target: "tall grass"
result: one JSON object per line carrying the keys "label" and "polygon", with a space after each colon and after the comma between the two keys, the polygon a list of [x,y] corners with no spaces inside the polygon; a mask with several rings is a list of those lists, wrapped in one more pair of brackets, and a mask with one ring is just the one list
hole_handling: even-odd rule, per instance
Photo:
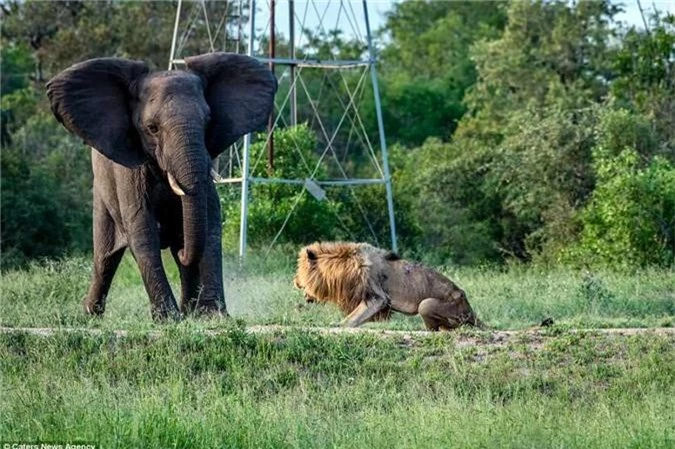
{"label": "tall grass", "polygon": [[[566,268],[544,269],[513,267],[506,269],[484,268],[441,269],[467,291],[470,302],[482,320],[492,327],[504,329],[517,329],[531,326],[550,316],[557,322],[578,327],[635,327],[672,326],[675,322],[675,270],[644,269],[631,272],[584,272]],[[79,326],[133,328],[152,327],[147,296],[132,257],[125,257],[114,279],[105,316],[102,320],[90,320],[81,313],[81,300],[86,292],[91,265],[87,259],[76,259],[33,265],[28,270],[3,273],[0,295],[0,323],[5,326]],[[294,261],[290,256],[276,255],[270,258],[250,257],[244,269],[234,260],[226,260],[224,272],[227,308],[231,315],[250,324],[329,325],[339,322],[341,317],[333,306],[304,305],[301,294],[292,288]],[[396,329],[423,329],[420,318],[395,315],[391,322],[368,325]],[[167,259],[165,264],[175,292],[179,292],[178,277],[173,261]],[[221,321],[201,323],[210,327],[222,326]]]}
{"label": "tall grass", "polygon": [[413,342],[367,335],[321,335],[298,332],[262,336],[248,334],[234,327],[224,334],[210,337],[171,325],[157,339],[140,332],[125,338],[68,333],[45,338],[26,334],[0,335],[0,369],[3,378],[0,413],[0,434],[4,441],[86,441],[108,448],[147,447],[195,448],[200,447],[339,447],[362,448],[389,447],[612,448],[631,447],[670,448],[675,441],[675,353],[672,337],[651,335],[617,338],[590,334],[564,334],[550,338],[543,348],[535,350],[523,342],[492,348],[457,348],[453,335],[429,336]]}
{"label": "tall grass", "polygon": [[[457,345],[457,336],[474,330],[419,337],[414,340],[368,334],[322,335],[296,329],[262,336],[245,332],[243,324],[329,325],[342,318],[334,307],[303,304],[302,295],[292,288],[293,259],[278,257],[271,262],[253,257],[244,269],[231,259],[225,263],[227,306],[235,320],[187,320],[178,324],[162,325],[159,334],[147,331],[158,326],[150,320],[148,301],[133,259],[125,258],[115,279],[103,319],[87,319],[79,309],[91,268],[89,260],[77,259],[32,265],[28,270],[3,273],[0,296],[0,323],[8,327],[101,327],[102,333],[60,332],[48,337],[19,332],[0,334],[0,442],[89,442],[105,448],[151,447],[174,448],[221,447],[367,448],[382,447],[616,448],[627,447],[671,448],[675,442],[675,338],[670,335],[617,336],[566,332],[562,325],[542,341],[529,341],[526,336],[501,345]],[[506,269],[443,269],[464,288],[480,317],[493,327],[514,329],[531,326],[547,316],[560,323],[583,327],[672,325],[675,314],[675,275],[669,270],[588,273],[561,268],[546,271],[513,267]],[[391,322],[368,325],[395,329],[423,329],[420,318],[396,316]],[[176,292],[177,274],[171,263],[166,264]],[[129,329],[127,337],[115,337],[114,329]],[[203,328],[218,328],[224,332],[209,336]]]}

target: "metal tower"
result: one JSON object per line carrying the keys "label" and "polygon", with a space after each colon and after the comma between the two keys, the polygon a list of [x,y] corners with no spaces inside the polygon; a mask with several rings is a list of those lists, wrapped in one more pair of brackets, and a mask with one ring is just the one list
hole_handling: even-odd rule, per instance
{"label": "metal tower", "polygon": [[[243,261],[247,245],[247,224],[250,187],[255,184],[276,183],[300,186],[300,196],[307,192],[320,201],[326,198],[323,188],[343,187],[348,189],[368,185],[385,185],[392,251],[397,251],[392,186],[380,99],[375,56],[366,0],[287,0],[287,9],[278,8],[276,0],[230,0],[185,2],[178,0],[168,69],[184,67],[184,56],[211,51],[243,52],[268,64],[277,76],[280,87],[275,103],[275,110],[270,118],[266,142],[269,168],[274,164],[274,130],[279,127],[296,125],[302,111],[298,111],[298,95],[306,95],[306,118],[319,128],[321,158],[313,171],[308,167],[307,177],[303,179],[287,179],[251,176],[251,134],[245,136],[242,143],[235,144],[218,159],[216,168],[223,177],[216,182],[241,185],[241,212],[239,254]],[[303,38],[316,31],[321,36],[342,36],[346,28],[353,42],[361,42],[364,50],[358,58],[346,60],[334,55],[320,60],[308,53],[302,51]],[[376,174],[370,177],[350,177],[343,166],[346,153],[356,144],[362,153],[369,157]],[[372,145],[357,105],[367,91],[366,87],[372,87],[376,125],[379,142]],[[344,111],[332,133],[321,119],[321,94],[330,90]],[[329,154],[342,179],[315,179],[318,165],[325,161]],[[321,86],[320,92],[311,92],[304,80],[303,73],[319,70],[325,72],[323,80],[328,87]],[[342,161],[338,155],[335,141],[338,133],[346,134],[343,124],[351,126],[345,139]],[[287,32],[283,57],[278,56],[276,50],[278,37],[284,37]],[[294,210],[295,205],[268,249],[276,242]],[[361,205],[358,206],[372,234],[376,235]],[[233,168],[237,163],[242,176],[233,178]],[[351,87],[344,71],[360,74],[351,78]],[[262,15],[264,27],[257,29],[256,24]],[[334,21],[336,26],[327,28],[327,23]],[[380,152],[378,156],[374,148],[378,143]],[[282,94],[283,83],[287,84]],[[370,86],[367,80],[370,74]],[[260,162],[260,156],[254,163]]]}

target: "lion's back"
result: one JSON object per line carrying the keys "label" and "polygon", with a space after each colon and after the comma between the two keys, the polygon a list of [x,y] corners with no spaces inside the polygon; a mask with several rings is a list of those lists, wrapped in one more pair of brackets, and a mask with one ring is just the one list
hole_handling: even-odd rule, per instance
{"label": "lion's back", "polygon": [[447,298],[453,291],[460,290],[457,285],[444,275],[433,269],[427,267],[420,263],[402,259],[388,262],[389,266],[384,277],[384,286],[386,291],[392,298],[392,300],[413,302],[418,303],[424,299],[432,297],[439,298]]}

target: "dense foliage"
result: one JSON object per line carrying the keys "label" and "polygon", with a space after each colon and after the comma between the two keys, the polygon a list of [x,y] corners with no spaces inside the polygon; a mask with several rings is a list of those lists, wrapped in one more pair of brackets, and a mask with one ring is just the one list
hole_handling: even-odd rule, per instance
{"label": "dense foliage", "polygon": [[[675,257],[675,16],[657,12],[646,18],[646,28],[628,27],[615,20],[620,7],[606,0],[491,3],[414,1],[397,2],[388,13],[379,44],[381,94],[393,173],[398,231],[403,250],[437,263],[500,263],[510,259],[551,263],[634,265],[672,265]],[[87,150],[52,120],[44,94],[44,82],[58,71],[79,60],[102,55],[145,59],[160,68],[166,64],[175,9],[173,2],[47,1],[3,1],[2,6],[2,266],[9,266],[31,258],[52,257],[89,248],[91,180]],[[387,245],[389,232],[386,206],[382,188],[326,188],[327,200],[320,202],[296,185],[258,185],[251,189],[250,244],[266,247],[284,225],[277,241],[294,245],[316,239],[348,238]],[[315,152],[325,138],[321,127],[338,127],[344,101],[330,83],[356,84],[359,79],[349,76],[333,79],[306,75],[307,91],[326,89],[320,104],[326,118],[295,129],[280,130],[275,140],[278,149],[274,175],[304,179],[322,155]],[[362,56],[364,47],[346,35],[308,31],[301,53],[324,59],[338,55],[349,60]],[[222,188],[225,246],[234,247],[238,230],[238,190]],[[363,104],[364,130],[377,142],[371,92],[365,91]],[[364,175],[368,158],[365,152],[348,167],[352,175]],[[334,146],[341,149],[352,136],[343,128],[334,136]],[[328,165],[316,177],[340,178],[336,167]],[[264,141],[251,149],[255,157],[264,157]],[[205,52],[196,38],[186,52]],[[253,176],[267,175],[264,162],[254,168]],[[300,100],[299,111],[309,111],[316,105]],[[207,2],[209,8],[223,8],[223,2]]]}
{"label": "dense foliage", "polygon": [[[478,78],[463,97],[467,110],[451,140],[427,140],[423,145],[409,150],[403,172],[409,172],[408,183],[415,184],[411,194],[425,199],[415,204],[421,232],[420,248],[434,248],[439,259],[470,263],[511,258],[584,263],[672,263],[674,258],[673,191],[669,186],[675,154],[673,141],[675,45],[675,17],[653,15],[648,30],[624,29],[613,22],[617,9],[608,2],[581,2],[574,6],[564,2],[514,2],[507,7],[507,24],[498,38],[481,40],[470,47]],[[620,182],[602,170],[606,165],[623,167]],[[628,168],[621,161],[627,151],[640,157]],[[612,208],[611,218],[599,211]]]}

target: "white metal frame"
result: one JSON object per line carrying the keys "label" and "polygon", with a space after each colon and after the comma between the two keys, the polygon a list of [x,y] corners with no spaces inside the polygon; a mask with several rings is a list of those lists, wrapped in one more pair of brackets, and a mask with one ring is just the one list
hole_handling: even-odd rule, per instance
{"label": "white metal frame", "polygon": [[[309,98],[309,93],[297,69],[308,68],[316,68],[328,70],[352,69],[361,67],[370,72],[374,98],[382,164],[381,168],[371,148],[371,156],[382,176],[382,178],[348,179],[343,170],[344,180],[320,180],[314,179],[317,166],[309,179],[319,186],[351,186],[385,184],[391,242],[391,250],[398,251],[397,245],[391,174],[389,170],[388,153],[383,122],[376,67],[376,57],[373,45],[366,0],[362,0],[368,55],[368,60],[312,60],[295,58],[295,18],[294,0],[289,0],[289,24],[291,51],[291,58],[277,58],[255,57],[254,50],[256,32],[255,28],[256,0],[249,0],[249,30],[247,54],[263,62],[288,67],[290,76],[290,86],[289,95],[283,102],[290,101],[291,125],[297,124],[297,84],[298,79]],[[241,162],[242,176],[235,178],[230,177],[217,181],[223,183],[242,183],[239,255],[243,262],[247,246],[247,226],[250,184],[283,184],[302,185],[306,183],[306,179],[287,179],[254,177],[250,176],[250,149],[253,135],[249,134],[244,136]],[[178,0],[169,61],[169,70],[185,65],[183,59],[177,58],[178,34],[183,0]],[[210,49],[214,52],[214,43],[209,23],[205,0],[200,0],[209,38]],[[239,36],[235,47],[238,53],[242,30],[241,17],[243,0],[239,0]],[[319,164],[329,150],[336,156],[334,149],[331,146],[333,139],[329,139]],[[348,108],[354,104],[354,97],[348,92],[350,99],[340,123],[346,118]],[[348,0],[326,0],[339,2],[341,9]],[[270,247],[276,242],[276,238],[283,232],[283,225]],[[328,138],[322,124],[323,135]],[[350,115],[349,120],[354,124],[354,120]],[[313,4],[315,12],[320,13]],[[340,125],[333,136],[338,133]],[[318,19],[323,22],[323,16]],[[183,35],[182,41],[187,38]]]}

